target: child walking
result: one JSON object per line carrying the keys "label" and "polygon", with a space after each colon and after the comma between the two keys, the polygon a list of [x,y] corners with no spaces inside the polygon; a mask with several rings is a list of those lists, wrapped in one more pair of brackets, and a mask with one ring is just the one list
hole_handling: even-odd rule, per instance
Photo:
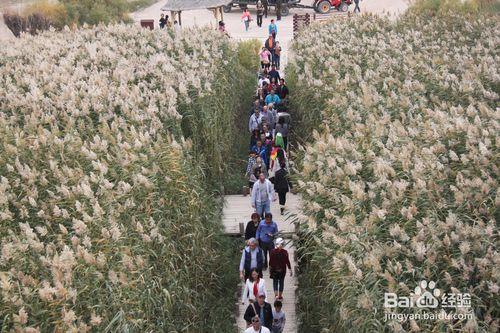
{"label": "child walking", "polygon": [[277,299],[274,303],[273,317],[272,332],[273,333],[282,333],[284,329],[286,318],[285,314],[282,310],[282,302],[278,300]]}

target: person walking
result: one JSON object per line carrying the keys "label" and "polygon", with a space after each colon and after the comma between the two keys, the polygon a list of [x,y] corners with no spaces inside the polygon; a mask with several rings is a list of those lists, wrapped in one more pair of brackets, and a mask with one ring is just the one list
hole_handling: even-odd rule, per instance
{"label": "person walking", "polygon": [[[265,301],[266,297],[264,293],[259,293],[259,296],[256,302],[251,303],[247,308],[244,314],[244,318],[248,325],[252,325],[255,323],[254,320],[258,320],[261,324],[263,326],[262,329],[272,327],[273,318],[271,305]],[[260,333],[264,333],[264,329],[263,331]]]}
{"label": "person walking", "polygon": [[261,114],[262,118],[262,132],[266,135],[266,139],[270,138],[272,141],[273,137],[272,132],[271,132],[274,128],[274,122],[275,124],[274,116],[270,110],[269,112],[269,106],[264,104],[263,109]]}
{"label": "person walking", "polygon": [[252,303],[257,301],[258,295],[264,293],[267,299],[267,294],[265,282],[264,278],[259,277],[259,273],[256,269],[252,269],[250,275],[248,279],[246,279],[242,294],[242,303],[244,306],[248,302]]}
{"label": "person walking", "polygon": [[[273,139],[273,131],[270,129],[271,125],[266,122],[267,123],[264,123],[262,132],[265,136],[266,137],[266,141],[268,140],[272,141]],[[268,112],[268,113],[272,115],[271,112]]]}
{"label": "person walking", "polygon": [[286,321],[286,317],[284,312],[282,309],[282,302],[278,300],[277,299],[274,303],[273,318],[272,333],[283,333]]}
{"label": "person walking", "polygon": [[271,19],[271,23],[270,23],[268,28],[269,30],[269,35],[272,35],[275,40],[278,30],[277,25],[275,23],[274,19]]}
{"label": "person walking", "polygon": [[258,317],[254,317],[256,318],[252,318],[252,321],[250,325],[245,331],[244,333],[271,333],[267,327],[262,326]]}
{"label": "person walking", "polygon": [[181,31],[181,27],[178,21],[176,20],[174,20],[173,27],[174,31],[177,33]]}
{"label": "person walking", "polygon": [[[276,66],[274,63],[271,67],[271,70],[269,72],[269,76],[271,79],[274,78],[277,84],[279,82],[281,78],[279,72],[276,68]],[[275,45],[275,50],[276,48],[277,42]]]}
{"label": "person walking", "polygon": [[277,133],[274,142],[273,146],[271,150],[269,166],[269,180],[275,185],[275,175],[278,170],[281,169],[282,163],[288,168],[288,161],[284,147],[284,141],[282,135],[279,133]]}
{"label": "person walking", "polygon": [[252,150],[252,148],[256,145],[258,140],[260,140],[260,130],[257,129],[252,132],[252,135],[250,139],[249,149]]}
{"label": "person walking", "polygon": [[252,238],[256,238],[256,232],[260,223],[260,218],[259,214],[254,212],[251,216],[251,220],[247,223],[245,231],[245,239],[246,241]]}
{"label": "person walking", "polygon": [[286,196],[290,189],[289,176],[287,168],[284,159],[277,159],[280,166],[278,170],[274,172],[274,186],[275,190],[278,194],[281,215],[283,215],[285,210],[286,204]]}
{"label": "person walking", "polygon": [[247,167],[246,171],[245,176],[248,180],[248,185],[250,190],[252,189],[254,182],[255,181],[251,181],[251,178],[250,178],[253,167],[256,163],[257,154],[255,151],[251,150],[250,152],[249,150],[249,158],[247,163]]}
{"label": "person walking", "polygon": [[283,148],[286,152],[287,148],[288,142],[289,124],[286,123],[284,117],[280,117],[276,125],[275,130],[275,134],[276,138],[280,133],[283,140]]}
{"label": "person walking", "polygon": [[245,8],[241,17],[241,18],[244,23],[245,27],[245,31],[248,31],[249,29],[251,19],[252,21],[251,17],[250,12],[249,14],[248,8]]}
{"label": "person walking", "polygon": [[258,95],[259,105],[264,105],[264,101],[267,94],[267,93],[263,88],[259,88],[258,91]]}
{"label": "person walking", "polygon": [[279,71],[280,67],[280,58],[282,49],[279,43],[280,42],[276,42],[275,47],[273,59],[273,64]]}
{"label": "person walking", "polygon": [[264,11],[264,6],[263,6],[261,1],[259,0],[256,5],[256,9],[257,23],[258,27],[262,27]]}
{"label": "person walking", "polygon": [[354,0],[355,6],[355,10],[354,8],[353,12],[356,12],[357,9],[358,13],[360,13],[360,9],[359,4],[361,0]]}
{"label": "person walking", "polygon": [[281,100],[278,95],[276,95],[274,90],[271,90],[270,94],[266,96],[265,100],[265,104],[267,105],[271,104],[276,105],[280,103],[281,101]]}
{"label": "person walking", "polygon": [[165,16],[162,12],[161,17],[159,20],[159,25],[160,29],[164,29],[166,24],[166,21]]}
{"label": "person walking", "polygon": [[294,276],[293,275],[289,258],[288,251],[283,248],[284,244],[284,241],[281,237],[276,240],[276,248],[272,249],[269,256],[269,264],[270,276],[273,280],[273,288],[275,295],[276,300],[282,301],[283,299],[284,282],[286,275],[287,267],[290,271],[290,276]]}
{"label": "person walking", "polygon": [[262,0],[262,4],[264,9],[264,15],[266,19],[268,16],[268,10],[269,4],[268,0]]}
{"label": "person walking", "polygon": [[264,271],[268,266],[268,254],[274,247],[274,239],[278,233],[278,228],[277,224],[273,221],[271,213],[265,213],[265,219],[261,221],[257,230],[256,234],[256,238],[258,241],[260,246],[264,253]]}
{"label": "person walking", "polygon": [[278,84],[276,83],[278,83],[275,78],[276,77],[272,77],[270,80],[270,82],[267,87],[268,93],[270,93],[272,89],[273,90],[276,92],[277,87],[278,89]]}
{"label": "person walking", "polygon": [[262,121],[262,117],[259,108],[257,108],[254,110],[254,114],[252,114],[249,120],[249,132],[252,133],[257,130],[260,130],[261,125]]}
{"label": "person walking", "polygon": [[250,326],[243,332],[246,333],[271,333],[269,329],[268,328],[261,325],[259,317],[255,317],[251,319],[251,321]]}
{"label": "person walking", "polygon": [[[266,145],[265,146],[263,142],[260,138],[260,141],[259,139],[254,147],[252,147],[252,151],[255,151],[258,156],[257,161],[258,164],[258,158],[261,158],[261,161],[265,164],[266,168],[268,165],[268,161],[267,156],[268,152],[267,149],[268,149]],[[266,178],[267,176],[267,171],[265,174]],[[258,178],[259,176],[260,175],[255,176]]]}
{"label": "person walking", "polygon": [[[264,46],[259,54],[259,56],[261,64],[261,68],[263,69],[267,67],[267,69],[270,65],[271,52],[265,47]],[[260,83],[260,80],[259,81]]]}
{"label": "person walking", "polygon": [[262,277],[262,271],[264,264],[264,253],[262,249],[258,245],[258,241],[254,238],[250,238],[247,242],[248,244],[243,250],[240,262],[239,269],[240,275],[240,279],[244,281],[249,278],[250,274],[253,269],[256,269],[260,277]]}
{"label": "person walking", "polygon": [[[270,83],[270,81],[268,77],[268,75],[261,75],[261,77],[260,77],[258,82],[259,88],[264,88],[264,85],[265,83],[268,84]],[[268,55],[269,58],[270,54],[270,52]],[[268,60],[270,59],[268,58],[267,58]]]}
{"label": "person walking", "polygon": [[267,177],[267,166],[263,160],[261,156],[257,156],[256,161],[252,169],[252,173],[251,177],[252,181],[254,178],[254,186],[256,181],[257,182],[261,173],[264,173],[265,177]]}
{"label": "person walking", "polygon": [[[260,172],[259,179],[253,186],[251,198],[252,206],[260,216],[264,216],[264,214],[270,214],[271,210],[271,201],[276,201],[273,184],[267,179],[264,172]],[[267,240],[267,236],[265,239]]]}
{"label": "person walking", "polygon": [[281,20],[282,6],[283,0],[276,0],[276,9],[277,21],[279,21]]}
{"label": "person walking", "polygon": [[276,91],[281,100],[286,99],[289,93],[289,90],[285,82],[284,78],[280,78],[280,83],[278,86],[277,91]]}
{"label": "person walking", "polygon": [[224,35],[228,37],[230,37],[229,33],[226,30],[225,23],[223,21],[219,21],[218,26],[218,31],[222,33]]}
{"label": "person walking", "polygon": [[275,43],[276,45],[275,39],[271,33],[265,42],[264,46],[268,49],[271,55],[270,61],[272,61],[272,58],[274,53]]}

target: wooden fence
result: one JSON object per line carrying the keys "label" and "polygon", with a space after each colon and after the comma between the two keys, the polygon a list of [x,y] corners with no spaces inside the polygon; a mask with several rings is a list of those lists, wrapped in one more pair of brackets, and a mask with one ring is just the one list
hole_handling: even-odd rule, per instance
{"label": "wooden fence", "polygon": [[306,27],[315,21],[321,22],[329,20],[333,17],[346,18],[350,16],[350,13],[346,12],[332,12],[334,13],[322,14],[315,13],[311,16],[309,13],[303,14],[294,14],[293,19],[293,30],[294,34],[299,31],[303,28]]}

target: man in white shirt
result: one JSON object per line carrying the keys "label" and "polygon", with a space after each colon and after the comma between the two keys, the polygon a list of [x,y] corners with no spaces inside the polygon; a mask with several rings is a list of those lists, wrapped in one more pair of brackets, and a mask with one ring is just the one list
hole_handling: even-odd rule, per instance
{"label": "man in white shirt", "polygon": [[262,76],[259,80],[258,84],[259,88],[262,88],[264,84],[265,81],[268,84],[270,84],[270,82],[269,78],[268,78],[264,76]]}
{"label": "man in white shirt", "polygon": [[270,330],[267,328],[261,325],[259,317],[255,317],[253,318],[252,319],[252,326],[250,327],[245,330],[245,333],[270,333]]}
{"label": "man in white shirt", "polygon": [[276,201],[275,193],[273,184],[266,178],[264,173],[259,174],[259,180],[255,183],[252,189],[252,193],[251,198],[252,206],[261,217],[265,215],[265,213],[271,213],[271,201]]}
{"label": "man in white shirt", "polygon": [[256,130],[259,130],[263,119],[259,109],[257,107],[254,114],[252,114],[249,120],[249,132],[252,133]]}

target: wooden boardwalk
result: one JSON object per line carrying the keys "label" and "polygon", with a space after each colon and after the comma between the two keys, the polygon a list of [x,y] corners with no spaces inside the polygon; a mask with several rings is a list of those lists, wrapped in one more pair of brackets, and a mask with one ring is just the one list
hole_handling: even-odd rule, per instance
{"label": "wooden boardwalk", "polygon": [[[235,234],[239,232],[239,223],[242,222],[246,225],[253,211],[249,196],[237,195],[225,196],[224,215],[223,220],[226,232],[231,234]],[[279,206],[277,201],[272,203],[271,210],[273,215],[273,219],[278,225],[279,231],[286,233],[286,248],[289,253],[292,269],[295,274],[295,267],[296,263],[291,235],[294,231],[294,227],[292,215],[297,212],[299,205],[299,196],[289,193],[287,196],[287,210],[284,216],[280,215]],[[285,280],[285,286],[283,296],[283,310],[286,314],[287,322],[283,333],[297,333],[296,306],[296,296],[295,294],[297,283],[295,276],[290,277],[288,271]],[[241,296],[238,303],[239,311],[237,317],[238,333],[244,332],[246,325],[243,315],[247,305],[241,305]],[[274,304],[274,295],[272,281],[269,277],[269,271],[264,271],[264,278],[266,282],[266,287],[269,298],[265,301]],[[239,294],[241,294],[243,284],[238,285],[240,289]],[[238,268],[235,266],[235,274],[238,274]],[[243,249],[244,243],[242,238],[241,250]]]}

